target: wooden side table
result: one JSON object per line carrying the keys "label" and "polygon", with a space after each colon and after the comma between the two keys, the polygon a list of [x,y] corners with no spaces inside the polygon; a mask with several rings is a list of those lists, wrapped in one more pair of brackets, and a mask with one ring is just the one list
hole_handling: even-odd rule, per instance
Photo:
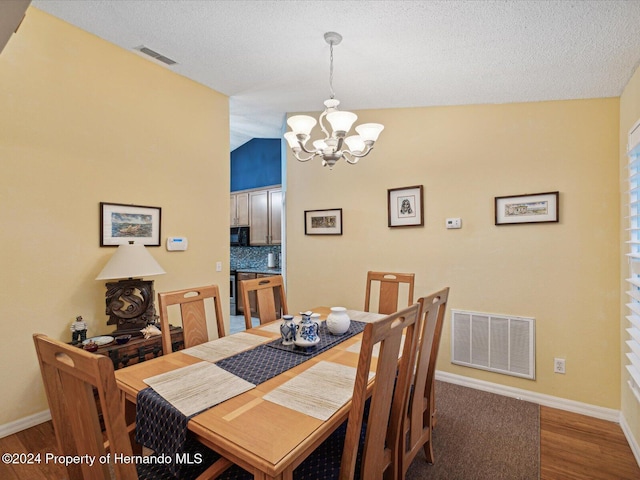
{"label": "wooden side table", "polygon": [[[109,357],[112,361],[115,369],[123,368],[127,366],[142,362],[162,355],[163,351],[162,347],[161,336],[156,336],[146,339],[142,337],[135,337],[125,344],[117,344],[115,341],[107,345],[100,346],[95,353],[101,354]],[[183,329],[179,327],[171,327],[171,332],[172,346],[174,351],[184,348]]]}

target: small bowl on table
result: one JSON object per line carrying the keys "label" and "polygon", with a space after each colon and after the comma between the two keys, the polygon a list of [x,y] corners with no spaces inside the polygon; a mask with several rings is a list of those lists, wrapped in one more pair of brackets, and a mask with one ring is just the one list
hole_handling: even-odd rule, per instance
{"label": "small bowl on table", "polygon": [[91,341],[83,345],[84,350],[88,351],[89,352],[95,352],[97,351],[99,347],[97,343]]}
{"label": "small bowl on table", "polygon": [[115,337],[115,339],[116,343],[120,345],[126,344],[131,339],[131,335],[122,335]]}

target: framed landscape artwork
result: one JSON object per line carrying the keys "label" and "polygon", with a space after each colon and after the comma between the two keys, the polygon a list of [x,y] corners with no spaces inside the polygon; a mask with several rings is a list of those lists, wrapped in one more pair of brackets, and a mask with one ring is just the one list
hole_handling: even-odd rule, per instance
{"label": "framed landscape artwork", "polygon": [[321,210],[313,210],[305,211],[305,235],[342,235],[342,208],[337,209]]}
{"label": "framed landscape artwork", "polygon": [[157,207],[130,205],[100,202],[100,246],[116,246],[131,241],[148,246],[160,246],[161,208]]}
{"label": "framed landscape artwork", "polygon": [[536,223],[552,223],[559,222],[559,191],[534,194],[528,194],[513,196],[509,196],[495,197],[495,225],[525,224]]}
{"label": "framed landscape artwork", "polygon": [[388,227],[424,226],[423,185],[407,187],[388,189]]}

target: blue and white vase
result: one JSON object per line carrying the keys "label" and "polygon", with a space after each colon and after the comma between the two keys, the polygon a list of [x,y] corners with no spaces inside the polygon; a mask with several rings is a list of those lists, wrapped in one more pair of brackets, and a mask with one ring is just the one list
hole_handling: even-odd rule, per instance
{"label": "blue and white vase", "polygon": [[306,312],[302,314],[302,318],[297,327],[297,331],[296,335],[295,344],[299,346],[308,346],[317,344],[320,340],[319,335],[319,324],[312,319],[312,312]]}
{"label": "blue and white vase", "polygon": [[294,315],[283,315],[282,320],[282,324],[280,325],[280,329],[282,340],[282,345],[291,345],[294,343],[296,336],[296,326],[294,322]]}

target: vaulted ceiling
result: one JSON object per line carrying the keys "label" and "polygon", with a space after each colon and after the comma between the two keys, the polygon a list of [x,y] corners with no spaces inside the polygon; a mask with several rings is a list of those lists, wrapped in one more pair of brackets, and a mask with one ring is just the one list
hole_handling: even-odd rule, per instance
{"label": "vaulted ceiling", "polygon": [[144,46],[177,62],[165,67],[229,96],[232,150],[252,138],[280,138],[286,112],[320,111],[329,95],[329,47],[322,38],[326,31],[338,31],[345,39],[334,48],[334,91],[344,110],[378,108],[521,102],[619,96],[640,61],[640,0],[575,1],[567,0],[380,1],[160,0],[33,0],[32,5],[136,54],[136,47]]}

